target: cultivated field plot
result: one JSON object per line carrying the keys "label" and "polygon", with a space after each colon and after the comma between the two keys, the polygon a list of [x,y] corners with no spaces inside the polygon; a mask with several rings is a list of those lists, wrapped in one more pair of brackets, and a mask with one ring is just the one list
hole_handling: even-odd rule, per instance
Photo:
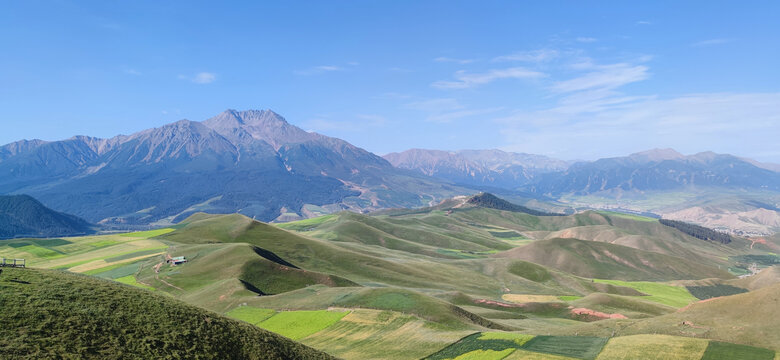
{"label": "cultivated field plot", "polygon": [[524,344],[534,337],[531,335],[508,333],[476,333],[466,337],[451,345],[425,358],[430,360],[461,359],[465,354],[464,358],[485,359],[502,359],[508,355],[516,349],[520,349]]}
{"label": "cultivated field plot", "polygon": [[775,352],[771,350],[749,346],[715,341],[711,341],[707,347],[701,360],[730,360],[734,359],[747,360],[771,360],[775,359]]}
{"label": "cultivated field plot", "polygon": [[703,339],[688,338],[664,335],[634,335],[611,338],[597,359],[602,360],[637,359],[648,359],[691,360],[696,360],[701,359],[704,352],[707,347],[708,341]]}
{"label": "cultivated field plot", "polygon": [[288,311],[280,312],[263,321],[256,324],[259,327],[282,335],[294,340],[298,340],[306,337],[324,329],[336,323],[350,312],[347,310],[334,311],[322,310],[314,311]]}
{"label": "cultivated field plot", "polygon": [[640,297],[643,299],[679,308],[699,300],[688,291],[685,287],[668,285],[663,283],[638,281],[605,280],[599,279],[593,279],[598,283],[604,283],[633,288],[649,296]]}
{"label": "cultivated field plot", "polygon": [[554,302],[565,301],[561,299],[560,300],[560,296],[552,295],[535,295],[513,294],[502,294],[502,299],[509,302],[521,304],[525,303],[534,302]]}
{"label": "cultivated field plot", "polygon": [[443,348],[474,331],[468,330],[453,331],[413,316],[394,311],[365,309],[355,309],[335,324],[301,340],[303,343],[331,354],[340,358],[351,359],[420,359]]}
{"label": "cultivated field plot", "polygon": [[595,359],[607,342],[607,338],[579,336],[536,336],[524,345],[523,349],[536,352],[558,355],[583,359]]}
{"label": "cultivated field plot", "polygon": [[11,258],[25,258],[29,267],[50,268],[66,269],[73,272],[96,274],[95,270],[123,263],[131,263],[141,259],[161,254],[169,246],[159,241],[146,238],[147,234],[128,236],[131,234],[77,237],[60,239],[30,239],[10,240],[0,243],[0,257]]}
{"label": "cultivated field plot", "polygon": [[726,296],[738,294],[747,292],[749,290],[729,285],[721,284],[716,285],[706,286],[686,286],[686,288],[692,295],[701,300],[703,300],[722,296]]}
{"label": "cultivated field plot", "polygon": [[489,332],[472,334],[445,348],[431,355],[425,359],[502,359],[506,358],[521,359],[529,358],[534,359],[595,359],[606,343],[607,338],[576,336],[537,336],[514,333]]}
{"label": "cultivated field plot", "polygon": [[276,314],[276,311],[272,309],[267,309],[259,308],[248,306],[241,306],[230,311],[226,313],[227,316],[233,318],[247,322],[256,325],[265,320]]}

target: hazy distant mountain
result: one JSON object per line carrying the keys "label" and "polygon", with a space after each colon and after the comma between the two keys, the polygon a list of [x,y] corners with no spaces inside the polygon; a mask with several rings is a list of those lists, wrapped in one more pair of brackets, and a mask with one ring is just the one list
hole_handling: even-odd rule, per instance
{"label": "hazy distant mountain", "polygon": [[395,168],[382,158],[341,140],[305,131],[288,123],[273,111],[242,111],[228,110],[203,122],[184,120],[125,136],[103,139],[80,136],[61,141],[49,142],[38,140],[16,142],[0,147],[0,193],[27,193],[37,197],[48,205],[83,217],[94,222],[126,224],[146,224],[160,221],[169,222],[197,211],[222,212],[239,212],[268,222],[282,215],[289,217],[346,209],[361,210],[403,206],[418,206],[466,191],[438,181]]}
{"label": "hazy distant mountain", "polygon": [[32,197],[26,195],[0,196],[0,238],[27,237],[45,237],[79,235],[90,233],[94,232],[90,224],[75,216],[55,211],[46,207]]}
{"label": "hazy distant mountain", "polygon": [[757,166],[750,162],[732,155],[704,152],[688,156],[683,155],[671,149],[656,149],[630,155],[626,157],[607,158],[591,162],[576,163],[564,171],[546,174],[528,188],[532,191],[544,194],[553,194],[572,193],[580,195],[611,191],[629,191],[672,190],[693,187],[726,187],[732,189],[748,189],[780,191],[780,173]]}
{"label": "hazy distant mountain", "polygon": [[506,152],[499,150],[471,150],[449,151],[417,149],[412,149],[399,153],[390,153],[383,157],[396,167],[414,170],[426,175],[443,179],[456,183],[483,186],[490,186],[514,189],[531,182],[541,174],[567,169],[568,165],[565,161],[555,159],[540,155]]}

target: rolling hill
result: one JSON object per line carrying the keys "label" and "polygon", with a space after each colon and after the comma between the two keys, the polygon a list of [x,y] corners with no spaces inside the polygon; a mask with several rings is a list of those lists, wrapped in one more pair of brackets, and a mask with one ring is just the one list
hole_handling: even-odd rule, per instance
{"label": "rolling hill", "polygon": [[609,320],[571,328],[567,333],[591,334],[605,334],[614,332],[621,335],[652,333],[694,337],[701,337],[780,350],[780,335],[775,330],[778,325],[778,320],[774,315],[780,303],[780,285],[775,285],[745,293],[697,302],[677,312],[641,320]]}
{"label": "rolling hill", "polygon": [[697,279],[714,277],[727,278],[732,277],[729,273],[716,267],[693,262],[682,258],[606,243],[573,239],[554,238],[546,240],[540,240],[526,246],[500,253],[495,256],[529,261],[557,269],[583,277],[628,280],[651,280],[658,281],[680,279]]}
{"label": "rolling hill", "polygon": [[70,236],[94,233],[93,226],[84,220],[72,215],[58,212],[48,208],[35,199],[26,195],[4,196],[0,195],[0,239],[20,237],[41,237]]}
{"label": "rolling hill", "polygon": [[[736,297],[771,288],[778,278],[774,267],[749,278],[737,279],[727,271],[742,262],[772,257],[769,245],[735,237],[728,245],[694,238],[653,218],[609,212],[587,211],[571,215],[538,216],[490,194],[454,197],[427,208],[385,210],[367,215],[345,211],[309,219],[277,224],[262,223],[240,214],[219,215],[196,212],[173,227],[133,233],[51,239],[19,239],[0,242],[0,256],[27,258],[29,266],[70,270],[131,285],[210,311],[226,315],[294,339],[334,355],[351,359],[374,358],[423,358],[430,355],[455,353],[471,334],[486,333],[491,351],[520,358],[534,354],[595,354],[605,351],[612,356],[650,343],[671,345],[696,341],[699,359],[705,351],[732,351],[741,345],[714,343],[709,340],[651,335],[656,327],[624,326],[670,317],[698,307],[697,299],[713,296]],[[497,341],[496,337],[536,339],[527,346]],[[705,338],[745,344],[744,338],[709,337]],[[184,256],[188,262],[174,266],[165,259]],[[702,333],[670,332],[666,334],[701,337]],[[769,337],[768,342],[753,345],[773,348],[776,339]],[[620,337],[608,339],[617,325]],[[771,350],[738,348],[767,354]],[[481,349],[465,347],[463,351],[471,353]],[[725,323],[737,321],[725,316]],[[640,338],[621,335],[641,334]]]}
{"label": "rolling hill", "polygon": [[4,269],[0,278],[0,300],[3,304],[3,310],[0,314],[0,354],[5,358],[49,358],[53,357],[94,358],[189,358],[252,359],[329,359],[333,357],[280,336],[241,322],[162,296],[110,281],[52,270],[24,269]]}

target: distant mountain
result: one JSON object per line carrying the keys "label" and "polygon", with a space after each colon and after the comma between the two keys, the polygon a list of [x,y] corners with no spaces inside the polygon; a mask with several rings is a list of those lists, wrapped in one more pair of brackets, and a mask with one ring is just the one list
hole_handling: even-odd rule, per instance
{"label": "distant mountain", "polygon": [[539,155],[506,152],[499,150],[471,150],[449,151],[417,149],[411,149],[400,153],[390,153],[383,157],[396,167],[413,170],[423,174],[461,184],[496,187],[514,189],[531,182],[542,173],[565,170],[568,166],[567,162]]}
{"label": "distant mountain", "polygon": [[82,219],[75,216],[54,211],[46,207],[32,197],[25,195],[16,195],[12,196],[0,196],[0,239],[19,237],[47,237],[80,235],[94,232],[91,225]]}
{"label": "distant mountain", "polygon": [[342,140],[302,130],[271,110],[227,111],[202,122],[184,120],[129,135],[106,139],[78,136],[62,141],[48,142],[39,140],[21,141],[0,147],[0,194],[31,194],[48,205],[80,216],[90,221],[123,226],[135,224],[170,224],[198,211],[221,213],[237,212],[266,221],[306,217],[344,209],[360,211],[390,207],[423,205],[469,191],[394,167],[382,158]]}
{"label": "distant mountain", "polygon": [[551,195],[571,193],[581,195],[604,192],[627,191],[677,190],[694,187],[724,187],[732,189],[746,189],[780,191],[780,173],[757,166],[750,162],[735,156],[710,152],[704,152],[688,156],[683,155],[671,149],[656,149],[630,155],[626,157],[607,158],[591,162],[576,163],[564,171],[546,174],[540,177],[535,183],[528,186],[528,190],[538,193]]}

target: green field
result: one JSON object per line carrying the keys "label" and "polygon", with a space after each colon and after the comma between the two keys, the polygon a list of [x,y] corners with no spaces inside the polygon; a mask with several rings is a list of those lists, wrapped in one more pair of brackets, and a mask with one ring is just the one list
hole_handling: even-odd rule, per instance
{"label": "green field", "polygon": [[157,229],[145,231],[134,232],[122,234],[121,236],[126,237],[149,238],[155,237],[175,231],[175,228],[160,228],[162,229]]}
{"label": "green field", "polygon": [[648,295],[641,297],[644,299],[675,307],[682,307],[698,300],[697,298],[692,295],[685,287],[673,286],[660,283],[648,282],[632,282],[616,280],[612,280],[594,279],[595,282],[603,283],[633,288]]}
{"label": "green field", "polygon": [[133,286],[152,291],[155,291],[156,289],[147,285],[139,283],[137,281],[133,275],[129,275],[119,278],[113,280],[117,281],[117,282]]}
{"label": "green field", "polygon": [[336,311],[319,310],[315,311],[287,311],[278,313],[265,320],[255,324],[262,328],[284,336],[294,340],[298,340],[306,337],[324,329],[336,323],[349,313],[349,311]]}
{"label": "green field", "polygon": [[[534,337],[529,335],[506,333],[474,333],[443,349],[427,357],[428,360],[461,359],[461,356],[467,356],[463,358],[490,359],[494,358],[501,359],[516,349],[520,349],[523,345]],[[497,356],[502,355],[502,357]]]}
{"label": "green field", "polygon": [[595,359],[607,342],[607,338],[578,336],[537,336],[524,344],[523,349],[530,351],[577,358],[584,359]]}
{"label": "green field", "polygon": [[233,318],[247,322],[256,325],[265,320],[269,318],[277,313],[274,309],[266,309],[258,308],[247,306],[241,306],[226,313],[227,316]]}
{"label": "green field", "polygon": [[664,335],[635,335],[611,338],[597,359],[602,360],[647,359],[693,360],[697,360],[701,359],[707,345],[707,340],[668,336]]}
{"label": "green field", "polygon": [[717,285],[705,286],[686,286],[686,289],[695,297],[702,300],[708,299],[716,297],[733,295],[747,292],[749,290],[729,285],[721,284],[715,284]]}
{"label": "green field", "polygon": [[730,360],[734,359],[747,360],[773,360],[775,357],[775,352],[767,349],[759,348],[750,346],[726,343],[715,341],[711,341],[708,346],[701,360]]}

